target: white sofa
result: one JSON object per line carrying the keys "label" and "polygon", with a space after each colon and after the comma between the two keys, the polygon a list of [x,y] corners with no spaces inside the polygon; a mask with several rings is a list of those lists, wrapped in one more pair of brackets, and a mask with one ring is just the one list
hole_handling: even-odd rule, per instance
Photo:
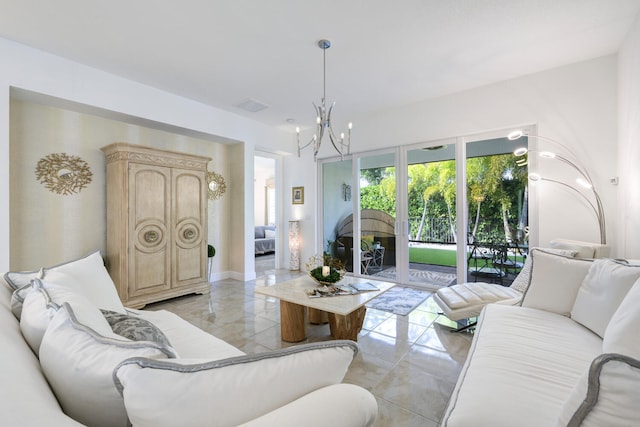
{"label": "white sofa", "polygon": [[[521,271],[510,286],[506,287],[501,284],[481,282],[468,282],[438,289],[433,298],[440,308],[445,316],[454,321],[477,317],[485,305],[492,303],[507,305],[518,305],[522,298],[529,284],[531,267],[531,259],[527,258]],[[591,259],[609,257],[610,246],[595,243],[563,239],[556,239],[551,241],[546,251],[562,255]],[[457,331],[462,331],[475,326],[476,322],[472,322],[462,326]]]}
{"label": "white sofa", "polygon": [[369,426],[377,416],[377,404],[373,395],[363,388],[341,382],[357,350],[357,345],[350,341],[335,341],[291,347],[282,350],[253,355],[248,355],[167,311],[145,311],[125,309],[118,298],[98,251],[84,258],[58,266],[31,272],[6,273],[0,288],[0,355],[0,405],[2,425],[20,426],[140,426],[283,426]]}
{"label": "white sofa", "polygon": [[549,426],[605,426],[610,427],[640,425],[640,340],[636,329],[640,319],[640,264],[606,259],[589,260],[573,258],[533,249],[531,253],[532,267],[529,284],[519,305],[487,304],[481,312],[468,356],[444,414],[441,427],[495,426],[542,427]]}

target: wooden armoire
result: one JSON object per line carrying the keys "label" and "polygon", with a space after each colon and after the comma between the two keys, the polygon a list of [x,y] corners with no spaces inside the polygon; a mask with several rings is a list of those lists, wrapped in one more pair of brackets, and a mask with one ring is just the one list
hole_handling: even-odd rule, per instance
{"label": "wooden armoire", "polygon": [[125,143],[115,143],[101,148],[106,155],[107,169],[107,248],[106,252],[107,266],[123,304],[128,307],[139,308],[149,303],[192,293],[205,293],[209,290],[207,266],[207,164],[211,158]]}

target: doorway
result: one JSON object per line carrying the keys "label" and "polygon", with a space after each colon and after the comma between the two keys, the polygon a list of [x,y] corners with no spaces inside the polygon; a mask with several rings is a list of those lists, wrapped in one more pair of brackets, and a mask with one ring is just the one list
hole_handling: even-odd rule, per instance
{"label": "doorway", "polygon": [[278,219],[277,166],[277,159],[271,157],[255,154],[254,159],[254,214],[255,236],[255,267],[257,275],[262,275],[266,272],[278,268],[277,251],[279,241],[278,236]]}

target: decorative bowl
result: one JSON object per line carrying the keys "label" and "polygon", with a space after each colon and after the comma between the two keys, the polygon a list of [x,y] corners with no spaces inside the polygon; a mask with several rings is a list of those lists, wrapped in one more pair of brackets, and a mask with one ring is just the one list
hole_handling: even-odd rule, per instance
{"label": "decorative bowl", "polygon": [[[310,258],[306,265],[306,268],[309,275],[318,285],[328,286],[332,285],[342,280],[346,272],[338,261],[333,261],[332,259],[326,260],[322,257],[317,255]],[[327,272],[327,266],[328,268],[328,275]]]}

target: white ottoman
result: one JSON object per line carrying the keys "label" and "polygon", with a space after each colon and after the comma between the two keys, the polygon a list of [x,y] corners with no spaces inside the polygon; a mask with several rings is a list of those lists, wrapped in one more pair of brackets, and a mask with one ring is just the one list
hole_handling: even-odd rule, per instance
{"label": "white ottoman", "polygon": [[478,316],[484,306],[490,303],[495,303],[509,305],[515,305],[519,303],[524,293],[510,287],[505,287],[501,285],[482,282],[469,282],[438,289],[433,298],[447,317],[454,321]]}

